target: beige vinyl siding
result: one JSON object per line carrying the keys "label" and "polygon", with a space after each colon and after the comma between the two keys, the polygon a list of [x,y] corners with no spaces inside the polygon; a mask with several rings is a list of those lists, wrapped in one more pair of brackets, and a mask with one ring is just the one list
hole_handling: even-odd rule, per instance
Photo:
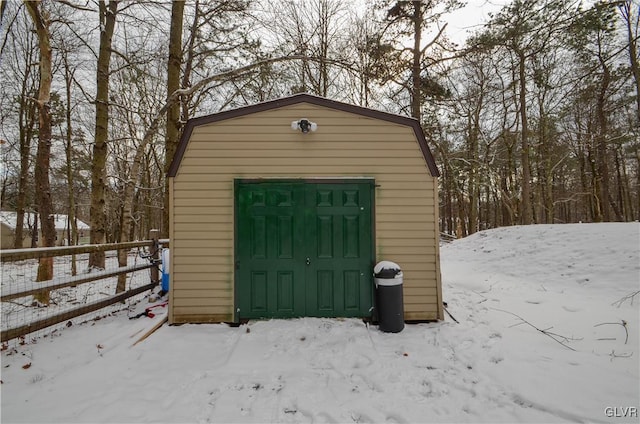
{"label": "beige vinyl siding", "polygon": [[[174,248],[170,248],[169,253],[169,259],[170,263],[169,272],[169,291],[168,296],[169,302],[168,319],[169,323],[175,322],[175,317],[173,305],[174,299],[174,275],[180,276],[180,273],[174,273],[174,266],[170,266],[176,263],[175,262],[176,253]],[[168,178],[169,198],[169,235],[170,241],[175,240],[176,228],[174,224],[175,215],[173,206],[175,201],[174,196],[174,190],[175,178]]]}
{"label": "beige vinyl siding", "polygon": [[[442,318],[439,281],[437,215],[437,181],[430,174],[412,128],[407,126],[305,103],[301,103],[195,127],[177,172],[171,184],[171,242],[172,322],[215,321],[233,321],[234,285],[234,178],[333,178],[368,177],[376,180],[375,202],[376,260],[390,260],[402,265],[404,274],[405,320],[429,320]],[[290,129],[291,121],[307,118],[318,124],[318,131],[304,134]]]}

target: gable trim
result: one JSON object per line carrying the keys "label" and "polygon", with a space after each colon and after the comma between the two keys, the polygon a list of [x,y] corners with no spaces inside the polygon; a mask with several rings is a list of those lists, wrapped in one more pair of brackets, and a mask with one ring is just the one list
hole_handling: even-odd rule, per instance
{"label": "gable trim", "polygon": [[416,119],[332,100],[304,93],[226,111],[225,111],[188,120],[185,126],[168,173],[168,177],[176,177],[180,165],[193,131],[196,127],[251,114],[293,105],[301,103],[306,103],[355,114],[371,118],[407,126],[412,128],[417,139],[423,156],[430,172],[433,177],[438,177],[440,174],[428,145],[421,126]]}

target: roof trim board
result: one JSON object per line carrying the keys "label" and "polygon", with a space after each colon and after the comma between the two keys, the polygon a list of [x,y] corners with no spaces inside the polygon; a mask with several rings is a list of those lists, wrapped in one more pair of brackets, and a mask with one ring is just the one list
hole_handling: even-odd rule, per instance
{"label": "roof trim board", "polygon": [[176,176],[194,128],[200,126],[255,113],[302,103],[306,103],[329,108],[411,127],[414,132],[431,175],[435,177],[441,176],[428,145],[422,128],[416,119],[340,102],[304,93],[295,95],[226,111],[190,119],[186,124],[168,172],[168,178]]}

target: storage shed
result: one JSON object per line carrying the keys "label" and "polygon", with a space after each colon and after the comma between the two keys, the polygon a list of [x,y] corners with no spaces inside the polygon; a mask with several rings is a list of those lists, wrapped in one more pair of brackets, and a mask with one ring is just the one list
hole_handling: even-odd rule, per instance
{"label": "storage shed", "polygon": [[[0,248],[5,249],[11,249],[14,247],[15,233],[17,222],[17,212],[11,211],[0,211]],[[37,214],[28,212],[24,214],[22,248],[30,248],[33,229],[38,227],[38,231],[37,240],[42,240],[42,235],[41,228],[34,222],[39,219]],[[66,245],[69,237],[70,228],[70,224],[68,215],[62,214],[54,214],[54,222],[56,233],[56,244],[61,246]],[[84,244],[88,243],[90,231],[90,226],[84,222],[76,218],[76,223],[79,234],[79,244]]]}
{"label": "storage shed", "polygon": [[315,317],[375,317],[373,266],[382,259],[400,264],[404,274],[404,317],[406,321],[425,321],[443,319],[439,257],[438,204],[437,179],[439,173],[419,123],[413,119],[305,94],[288,97],[188,120],[169,171],[170,209],[170,257],[169,323],[234,322],[260,318]]}

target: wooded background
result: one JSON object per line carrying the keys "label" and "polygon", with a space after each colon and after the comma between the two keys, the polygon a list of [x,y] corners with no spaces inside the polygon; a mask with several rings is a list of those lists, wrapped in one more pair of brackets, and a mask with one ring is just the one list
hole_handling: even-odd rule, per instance
{"label": "wooded background", "polygon": [[[55,234],[50,214],[61,213],[84,220],[91,225],[91,243],[120,242],[146,238],[150,228],[161,228],[161,238],[168,235],[166,172],[187,119],[301,92],[417,118],[423,127],[440,170],[440,230],[461,237],[483,229],[516,224],[619,221],[640,219],[640,74],[637,49],[640,13],[638,3],[631,0],[599,3],[571,0],[513,0],[461,44],[450,41],[445,18],[463,4],[454,0],[395,1],[279,0],[99,1],[95,0],[15,1],[1,2],[0,79],[1,209],[18,211],[18,234],[24,212],[40,213],[43,247],[55,244]],[[93,266],[104,267],[104,257],[97,254],[90,259]]]}

